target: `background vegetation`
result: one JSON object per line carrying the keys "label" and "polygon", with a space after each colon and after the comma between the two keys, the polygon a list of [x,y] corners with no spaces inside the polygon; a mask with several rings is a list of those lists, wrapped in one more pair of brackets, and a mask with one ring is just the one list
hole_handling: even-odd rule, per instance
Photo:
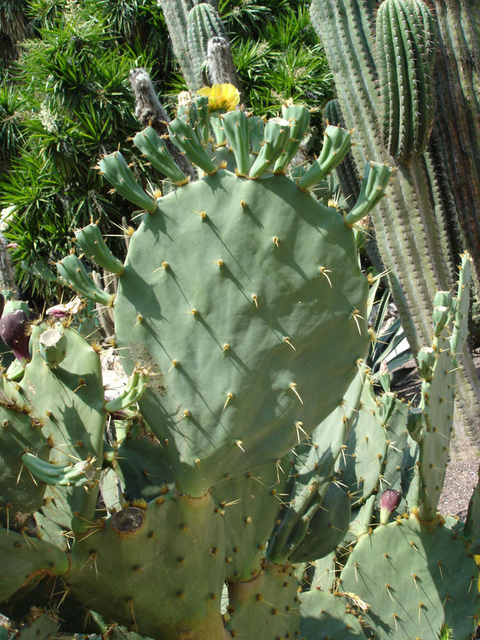
{"label": "background vegetation", "polygon": [[[8,221],[7,239],[14,244],[11,255],[16,267],[18,283],[27,294],[51,301],[60,294],[57,285],[47,285],[36,275],[65,254],[71,246],[73,229],[100,218],[103,231],[110,234],[113,251],[122,251],[116,238],[123,214],[130,218],[134,210],[126,210],[124,201],[109,194],[107,186],[94,168],[101,156],[119,147],[130,155],[128,137],[138,129],[128,77],[131,68],[147,67],[164,106],[173,111],[177,94],[187,87],[173,57],[165,22],[155,0],[14,0],[3,4],[0,14],[0,39],[4,44],[0,70],[0,208],[13,212]],[[309,22],[305,0],[273,0],[264,4],[239,0],[220,0],[218,7],[232,42],[234,60],[251,108],[261,115],[275,115],[282,101],[291,98],[319,111],[314,116],[314,124],[321,129],[321,109],[333,93],[331,77],[322,48]]]}

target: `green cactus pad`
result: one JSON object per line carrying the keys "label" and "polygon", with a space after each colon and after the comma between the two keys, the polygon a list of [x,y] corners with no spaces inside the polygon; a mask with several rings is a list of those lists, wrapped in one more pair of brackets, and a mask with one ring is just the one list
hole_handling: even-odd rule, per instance
{"label": "green cactus pad", "polygon": [[252,115],[249,119],[249,124],[251,145],[251,149],[253,154],[257,155],[260,151],[263,140],[264,135],[265,121],[261,117]]}
{"label": "green cactus pad", "polygon": [[433,374],[433,370],[435,363],[436,359],[436,355],[434,349],[430,347],[424,347],[418,352],[417,359],[419,373],[420,377],[428,382],[432,379]]}
{"label": "green cactus pad", "polygon": [[380,409],[376,403],[372,385],[367,378],[364,385],[360,410],[354,427],[347,442],[347,448],[338,461],[339,480],[348,487],[352,500],[352,506],[362,504],[377,488],[387,451],[387,440],[384,428],[380,419]]}
{"label": "green cactus pad", "polygon": [[2,570],[0,574],[0,602],[4,601],[33,579],[43,575],[48,576],[63,575],[69,568],[68,558],[65,552],[54,544],[40,538],[5,529],[0,527],[0,556],[2,560]]}
{"label": "green cactus pad", "polygon": [[336,576],[338,570],[336,566],[336,552],[331,552],[325,556],[316,560],[309,564],[309,574],[311,577],[310,586],[311,590],[317,590],[328,591],[333,590]]}
{"label": "green cactus pad", "polygon": [[312,561],[327,555],[341,542],[349,528],[350,516],[350,501],[348,496],[342,488],[333,483],[329,487],[318,509],[310,520],[307,534],[291,556],[291,561],[295,563],[300,562]]}
{"label": "green cactus pad", "polygon": [[255,181],[241,178],[222,170],[159,200],[158,214],[147,216],[132,237],[114,308],[118,347],[129,349],[131,366],[137,362],[151,369],[153,393],[148,389],[140,404],[146,420],[161,442],[175,442],[175,447],[166,447],[181,492],[198,496],[228,473],[239,474],[283,456],[298,440],[296,423],[308,434],[340,403],[345,390],[357,370],[357,360],[362,357],[369,341],[364,323],[367,285],[358,267],[353,235],[335,211],[322,206],[285,176],[269,176]]}
{"label": "green cactus pad", "polygon": [[60,621],[58,617],[55,613],[46,611],[32,607],[30,613],[14,633],[11,639],[22,640],[50,640],[56,637],[60,626]]}
{"label": "green cactus pad", "polygon": [[148,371],[139,367],[135,367],[124,388],[117,397],[106,402],[104,406],[105,410],[111,413],[125,410],[134,405],[140,400],[146,388],[146,386],[149,380],[149,375]]}
{"label": "green cactus pad", "polygon": [[311,520],[315,515],[321,504],[329,487],[330,481],[322,482],[313,478],[308,484],[304,485],[295,482],[287,504],[281,507],[277,521],[278,525],[273,532],[267,550],[267,558],[278,564],[286,564],[308,533]]}
{"label": "green cactus pad", "polygon": [[217,168],[210,158],[198,139],[197,135],[192,127],[184,118],[177,118],[169,123],[168,128],[171,142],[193,163],[199,166],[206,174],[212,174],[216,172]]}
{"label": "green cactus pad", "polygon": [[31,411],[27,413],[13,403],[5,401],[5,405],[0,405],[0,457],[2,461],[0,468],[0,523],[9,528],[17,529],[23,526],[28,516],[41,507],[46,487],[40,482],[34,480],[22,463],[22,455],[27,451],[33,452],[44,460],[48,459],[50,449],[42,433],[40,422],[32,418]]}
{"label": "green cactus pad", "polygon": [[387,489],[401,490],[401,470],[403,462],[403,454],[407,441],[408,434],[407,423],[408,406],[395,398],[392,410],[388,418],[387,422],[384,423],[380,404],[380,417],[381,421],[384,426],[387,446],[384,464],[381,470],[379,488],[380,494]]}
{"label": "green cactus pad", "polygon": [[284,492],[286,480],[291,470],[291,462],[288,455],[283,459],[257,469],[242,476],[230,479],[213,487],[211,492],[217,509],[223,515],[226,540],[226,581],[231,582],[249,580],[261,571],[260,561],[265,552],[267,541],[274,526],[277,513],[284,499]]}
{"label": "green cactus pad", "polygon": [[286,119],[276,117],[267,121],[264,131],[264,140],[255,162],[250,169],[249,176],[253,179],[258,178],[270,168],[286,149],[290,142],[290,124]]}
{"label": "green cactus pad", "polygon": [[238,173],[244,176],[248,175],[250,164],[250,156],[249,152],[250,148],[249,121],[247,116],[244,111],[236,111],[227,112],[222,117],[222,122],[225,134],[232,149],[235,156]]}
{"label": "green cactus pad", "polygon": [[32,474],[36,478],[41,482],[53,486],[83,486],[92,481],[95,477],[95,469],[90,461],[81,461],[67,466],[49,463],[28,452],[22,455],[22,461],[25,466]]}
{"label": "green cactus pad", "polygon": [[336,167],[344,158],[350,150],[351,146],[351,132],[345,130],[339,127],[328,125],[325,130],[322,150],[320,155],[313,163],[305,175],[300,179],[299,184],[300,188],[306,189],[318,183]]}
{"label": "green cactus pad", "polygon": [[428,382],[424,381],[422,387],[424,418],[426,427],[422,432],[423,439],[420,443],[420,473],[422,492],[421,519],[426,520],[431,520],[435,518],[437,508],[444,482],[449,454],[449,447],[453,421],[456,373],[450,348],[449,338],[443,333],[437,340],[437,349],[439,354],[434,367],[432,380]]}
{"label": "green cactus pad", "polygon": [[47,365],[51,367],[56,368],[64,359],[66,355],[67,341],[66,337],[64,334],[64,328],[61,323],[57,323],[54,328],[50,328],[45,331],[39,336],[38,345],[40,353]]}
{"label": "green cactus pad", "polygon": [[[300,442],[303,436],[303,425],[297,425],[297,436],[299,443],[295,450],[294,464],[292,469],[288,500],[280,509],[278,524],[272,535],[267,552],[269,559],[281,564],[287,562],[308,533],[311,519],[315,517],[318,510],[327,493],[334,474],[334,468],[348,434],[357,416],[357,411],[363,386],[364,376],[360,362],[359,369],[342,400],[333,412],[323,421],[316,428],[304,442]],[[329,543],[326,539],[328,550],[334,547],[328,547]]]}
{"label": "green cactus pad", "polygon": [[470,549],[470,553],[478,555],[480,552],[480,479],[479,482],[475,488],[470,500],[467,517],[463,533],[471,542],[472,546]]}
{"label": "green cactus pad", "polygon": [[303,138],[309,126],[310,120],[310,111],[304,107],[292,105],[285,105],[282,109],[282,117],[290,123],[290,142],[285,150],[275,163],[274,173],[285,173],[289,164],[296,154],[299,148]]}
{"label": "green cactus pad", "polygon": [[210,136],[209,104],[209,97],[205,96],[197,95],[190,106],[190,111],[195,113],[195,126],[198,138],[201,144],[205,145],[208,143]]}
{"label": "green cactus pad", "polygon": [[344,547],[345,549],[356,544],[358,538],[368,532],[371,527],[377,496],[376,494],[372,494],[362,505],[359,509],[352,510],[351,520],[347,534],[339,547]]}
{"label": "green cactus pad", "polygon": [[297,594],[297,582],[293,568],[289,565],[284,566],[265,561],[262,573],[252,580],[244,583],[229,584],[229,606],[227,628],[233,637],[260,640],[276,640],[280,637],[285,638],[298,636],[299,615],[289,615],[289,612],[298,612],[299,600]]}
{"label": "green cactus pad", "polygon": [[476,626],[473,617],[478,615],[479,597],[477,584],[478,570],[474,559],[466,554],[466,545],[453,529],[457,524],[456,519],[448,519],[445,525],[436,524],[431,527],[423,526],[413,517],[408,520],[401,520],[377,527],[372,534],[361,538],[351,554],[341,576],[342,590],[355,594],[373,608],[368,620],[377,640],[395,637],[408,639],[437,640],[441,626],[446,623],[455,628],[455,637],[468,639]]}
{"label": "green cactus pad", "polygon": [[95,524],[83,539],[77,541],[71,552],[71,569],[66,577],[74,595],[99,613],[145,635],[161,640],[179,640],[190,637],[187,632],[192,626],[196,632],[191,637],[224,640],[223,622],[220,613],[220,602],[225,570],[225,548],[222,516],[215,512],[215,506],[209,493],[197,500],[170,493],[140,507],[130,506],[117,512],[101,524]]}
{"label": "green cactus pad", "polygon": [[173,477],[162,445],[140,417],[135,417],[131,422],[121,443],[116,451],[115,462],[122,484],[123,494],[127,500],[144,499],[149,501],[156,497],[165,493],[168,489],[173,487]]}
{"label": "green cactus pad", "polygon": [[93,260],[97,264],[107,270],[118,275],[122,274],[124,268],[122,262],[115,257],[107,246],[99,228],[97,224],[92,223],[86,227],[75,232],[75,236],[78,244],[88,257]]}
{"label": "green cactus pad", "polygon": [[[31,415],[42,422],[43,436],[48,439],[51,450],[49,462],[66,466],[81,460],[101,461],[103,456],[103,436],[106,414],[103,408],[104,396],[100,359],[97,352],[73,329],[65,329],[64,334],[67,341],[65,359],[55,368],[51,368],[42,357],[38,343],[39,338],[48,327],[47,323],[33,326],[31,338],[32,360],[26,367],[24,376],[16,392],[13,388],[8,391],[9,397],[14,397],[18,404],[28,402],[34,409]],[[49,498],[46,506],[52,519],[67,528],[71,528],[75,513],[79,513],[87,520],[93,517],[98,489],[98,482],[89,483],[89,491],[82,487],[56,487],[54,493],[59,500]],[[80,519],[76,524],[81,529],[89,525]],[[99,470],[94,475],[99,478]]]}
{"label": "green cactus pad", "polygon": [[468,253],[464,253],[461,257],[461,263],[459,267],[459,275],[457,287],[457,294],[454,303],[454,307],[455,311],[453,321],[452,336],[450,342],[450,347],[455,363],[463,351],[468,332],[468,318],[470,306],[470,288],[472,276],[472,258]]}
{"label": "green cactus pad", "polygon": [[178,166],[177,166],[169,152],[167,147],[163,140],[158,136],[153,127],[149,126],[141,132],[137,133],[133,140],[134,145],[143,153],[157,170],[177,184],[182,185],[186,183],[188,179]]}
{"label": "green cactus pad", "polygon": [[392,170],[389,166],[382,164],[369,161],[366,165],[359,196],[355,205],[345,217],[345,223],[349,225],[354,225],[365,217],[380,201],[385,195],[385,190],[391,178]]}
{"label": "green cactus pad", "polygon": [[353,612],[354,607],[350,606],[347,599],[335,594],[314,589],[300,594],[300,613],[301,617],[300,630],[302,637],[312,639],[347,640],[351,638],[365,638],[364,630],[358,618]]}
{"label": "green cactus pad", "polygon": [[114,297],[96,285],[87,273],[85,268],[79,258],[75,254],[71,254],[56,263],[59,278],[62,283],[65,283],[86,298],[95,302],[109,306],[112,304]]}
{"label": "green cactus pad", "polygon": [[[360,191],[361,180],[353,156],[352,151],[349,151],[342,162],[336,168],[336,172],[343,197],[346,199],[348,209],[350,209],[358,198]],[[345,121],[341,112],[339,101],[335,98],[327,103],[324,110],[324,120],[326,125],[338,125],[344,129],[346,128]],[[350,198],[354,201],[349,202]]]}
{"label": "green cactus pad", "polygon": [[107,179],[119,194],[142,209],[150,212],[156,210],[156,200],[146,194],[136,181],[125,159],[119,150],[102,158],[99,164],[101,170]]}

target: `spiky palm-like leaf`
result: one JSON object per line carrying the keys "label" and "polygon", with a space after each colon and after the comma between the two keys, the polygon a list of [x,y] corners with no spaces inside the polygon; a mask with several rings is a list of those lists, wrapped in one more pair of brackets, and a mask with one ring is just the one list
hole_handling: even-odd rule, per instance
{"label": "spiky palm-like leaf", "polygon": [[[105,230],[113,223],[121,223],[119,211],[112,203],[106,204],[107,188],[94,166],[101,156],[116,149],[119,139],[127,154],[130,148],[125,141],[137,126],[128,78],[130,68],[149,65],[150,57],[138,57],[128,45],[118,49],[118,44],[99,11],[94,11],[93,2],[82,3],[78,2],[74,12],[65,2],[64,11],[54,14],[47,2],[43,2],[45,26],[37,22],[38,37],[25,42],[22,55],[13,73],[15,82],[13,92],[22,107],[17,109],[19,124],[23,133],[22,145],[10,149],[8,158],[12,163],[11,170],[3,174],[0,180],[0,207],[15,205],[15,215],[10,221],[9,238],[18,245],[12,254],[21,284],[36,289],[48,298],[53,293],[29,272],[29,266],[40,260],[46,263],[59,257],[58,251],[70,242],[74,228],[100,218]],[[2,141],[4,155],[14,132],[6,129],[8,120],[5,116]],[[10,85],[5,85],[4,92],[10,92]]]}

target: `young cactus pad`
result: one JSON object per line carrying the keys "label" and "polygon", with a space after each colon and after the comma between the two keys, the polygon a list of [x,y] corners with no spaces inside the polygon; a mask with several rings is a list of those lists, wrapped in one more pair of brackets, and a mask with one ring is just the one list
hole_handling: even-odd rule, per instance
{"label": "young cactus pad", "polygon": [[[271,174],[266,166],[245,176],[246,166],[233,173],[210,162],[206,176],[158,199],[132,237],[114,305],[117,344],[130,372],[136,363],[152,371],[150,386],[141,403],[142,414],[166,449],[180,491],[197,497],[228,474],[237,474],[278,459],[298,442],[298,424],[307,435],[338,405],[366,350],[368,338],[364,320],[368,285],[358,266],[354,234],[335,210],[326,208],[286,175]],[[290,145],[292,123],[282,119],[279,132],[265,137],[261,150],[271,163]],[[183,152],[194,164],[199,154],[186,145]],[[180,124],[190,130],[189,140],[199,139],[187,120]],[[178,131],[174,120],[170,131]],[[208,154],[208,144],[201,152]]]}

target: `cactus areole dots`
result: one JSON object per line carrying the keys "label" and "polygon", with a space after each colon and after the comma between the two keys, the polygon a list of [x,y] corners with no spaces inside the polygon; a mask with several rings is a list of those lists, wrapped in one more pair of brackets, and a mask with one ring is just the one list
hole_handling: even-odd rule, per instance
{"label": "cactus areole dots", "polygon": [[[130,367],[138,363],[154,372],[150,389],[141,402],[142,411],[160,441],[176,442],[169,450],[179,491],[197,497],[230,472],[239,473],[283,456],[297,441],[296,424],[301,423],[308,434],[336,407],[357,369],[357,361],[363,357],[369,340],[364,322],[367,284],[358,266],[353,232],[334,209],[327,208],[285,175],[265,174],[255,181],[222,168],[159,199],[155,211],[146,215],[131,240],[114,307],[117,343]],[[328,269],[329,279],[322,274],[321,265]]]}

